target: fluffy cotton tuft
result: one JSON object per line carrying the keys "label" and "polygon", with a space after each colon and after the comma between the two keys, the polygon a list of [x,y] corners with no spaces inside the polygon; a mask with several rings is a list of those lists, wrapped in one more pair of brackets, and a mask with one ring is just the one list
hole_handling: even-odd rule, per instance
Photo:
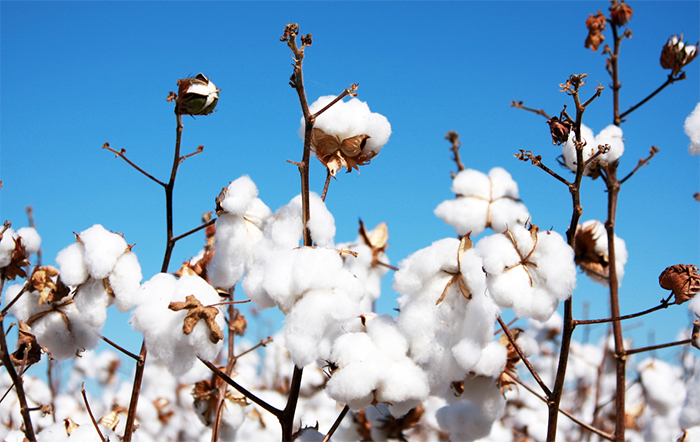
{"label": "fluffy cotton tuft", "polygon": [[685,120],[684,128],[686,135],[691,139],[688,147],[688,152],[692,155],[700,155],[700,103],[698,103],[695,108]]}
{"label": "fluffy cotton tuft", "polygon": [[128,246],[122,235],[108,231],[102,226],[97,224],[79,234],[79,241],[83,243],[85,249],[84,254],[84,259],[90,276],[96,279],[103,279],[107,277],[115,265],[118,258],[127,251]]}
{"label": "fluffy cotton tuft", "polygon": [[11,228],[7,228],[0,237],[0,269],[8,266],[12,261],[13,254],[18,242],[24,249],[20,259],[28,258],[32,254],[36,253],[39,249],[41,244],[41,238],[34,228],[30,227],[23,227],[16,231]]}
{"label": "fluffy cotton tuft", "polygon": [[[391,126],[386,117],[380,114],[371,112],[368,105],[356,98],[346,101],[339,101],[328,109],[316,119],[314,127],[323,131],[328,135],[337,136],[341,141],[359,135],[369,135],[361,154],[367,156],[375,156],[388,141],[391,134]],[[309,108],[310,113],[314,114],[332,102],[337,96],[320,96]],[[299,131],[300,137],[304,137],[305,123],[303,117]]]}
{"label": "fluffy cotton tuft", "polygon": [[[594,220],[590,220],[579,225],[577,229],[577,239],[576,243],[577,251],[576,261],[584,272],[595,282],[608,287],[609,270],[607,263],[609,262],[608,245],[608,236],[604,225],[600,221]],[[624,275],[624,267],[628,258],[628,254],[625,241],[615,235],[614,245],[615,249],[615,257],[616,271],[618,282],[618,286],[620,286]],[[600,265],[601,261],[606,262],[605,266]],[[581,235],[585,232],[585,238]]]}
{"label": "fluffy cotton tuft", "polygon": [[[598,151],[598,146],[603,145],[611,146],[609,152],[599,155],[596,160],[587,166],[584,175],[592,175],[596,168],[597,161],[604,161],[610,163],[618,160],[622,155],[624,151],[624,145],[622,135],[622,130],[617,126],[611,125],[602,130],[598,135],[594,137],[592,130],[582,124],[581,127],[581,140],[587,144],[583,148],[583,161],[586,161]],[[576,171],[576,150],[574,144],[575,131],[571,131],[567,142],[562,144],[564,162],[571,170]]]}
{"label": "fluffy cotton tuft", "polygon": [[494,301],[500,308],[513,308],[515,316],[545,321],[554,313],[560,300],[567,300],[575,288],[576,276],[573,250],[558,233],[551,231],[540,231],[534,226],[529,230],[522,226],[515,226],[509,231],[484,238],[478,242],[476,247],[483,259],[483,268],[487,275],[487,287]]}
{"label": "fluffy cotton tuft", "polygon": [[457,195],[456,199],[444,201],[436,208],[434,213],[446,223],[454,227],[459,236],[463,236],[470,232],[475,236],[481,233],[485,228],[490,227],[497,233],[505,231],[507,227],[517,224],[524,224],[529,218],[529,213],[526,207],[519,199],[518,186],[509,173],[500,167],[495,167],[487,175],[472,169],[467,169],[458,173],[453,180],[452,191]]}

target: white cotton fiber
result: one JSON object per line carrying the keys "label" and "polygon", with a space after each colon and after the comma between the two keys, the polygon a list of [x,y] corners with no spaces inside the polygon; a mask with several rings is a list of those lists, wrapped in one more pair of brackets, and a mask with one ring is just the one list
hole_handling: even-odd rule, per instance
{"label": "white cotton fiber", "polygon": [[243,216],[252,202],[258,196],[258,189],[251,179],[246,174],[231,183],[225,191],[225,197],[221,204],[221,208],[229,214]]}
{"label": "white cotton fiber", "polygon": [[524,224],[529,218],[529,213],[526,207],[519,199],[519,194],[517,184],[508,172],[498,166],[489,172],[488,176],[478,171],[467,169],[460,172],[454,178],[452,188],[456,195],[456,199],[444,201],[433,212],[446,223],[454,227],[459,237],[471,232],[472,237],[481,233],[485,228],[490,227],[497,233],[504,232],[509,225]]}
{"label": "white cotton fiber", "polygon": [[332,215],[319,195],[314,192],[310,192],[309,198],[310,208],[310,218],[307,224],[314,242],[318,247],[332,247],[336,231],[334,219]]}
{"label": "white cotton fiber", "polygon": [[[583,149],[583,162],[587,161],[593,155],[598,152],[600,145],[607,145],[611,148],[608,152],[600,155],[591,163],[586,168],[583,175],[591,175],[592,171],[596,168],[596,161],[603,161],[612,163],[620,158],[624,151],[624,144],[622,136],[622,130],[617,126],[611,125],[602,130],[598,135],[594,137],[592,130],[582,124],[581,126],[582,140],[586,143]],[[575,131],[571,130],[568,141],[562,144],[564,162],[572,171],[576,171],[576,150],[574,144]]]}
{"label": "white cotton fiber", "polygon": [[109,275],[117,260],[127,249],[127,243],[121,235],[110,232],[98,224],[80,233],[80,240],[83,244],[85,249],[85,263],[88,269],[90,276],[96,279],[104,279]]}
{"label": "white cotton fiber", "polygon": [[680,416],[679,423],[681,427],[685,429],[700,425],[700,365],[696,362],[693,374],[687,385],[687,393]]}
{"label": "white cotton fiber", "polygon": [[122,314],[134,308],[136,302],[135,297],[138,292],[142,278],[141,268],[138,262],[137,255],[133,252],[127,252],[118,258],[112,271],[109,277],[109,284],[114,295],[115,305]]}
{"label": "white cotton fiber", "polygon": [[[370,137],[366,142],[362,155],[376,155],[387,142],[391,134],[391,126],[386,118],[382,115],[371,112],[368,105],[356,98],[346,101],[340,101],[336,103],[317,118],[314,127],[323,131],[327,134],[337,136],[340,141],[358,135],[366,135]],[[321,96],[308,108],[312,114],[317,112],[334,100],[336,96]],[[304,137],[305,124],[302,117],[299,131],[300,137]]]}
{"label": "white cotton fiber", "polygon": [[103,280],[90,279],[80,286],[75,294],[73,299],[76,307],[80,313],[82,320],[94,328],[101,329],[106,321],[107,313],[107,308],[112,304],[112,299],[105,290]]}
{"label": "white cotton fiber", "polygon": [[700,103],[698,103],[695,108],[686,119],[684,125],[685,134],[691,139],[688,147],[688,152],[692,155],[700,155]]}
{"label": "white cotton fiber", "polygon": [[59,267],[61,280],[67,285],[72,286],[76,286],[84,283],[89,277],[88,269],[84,260],[84,248],[83,244],[77,242],[70,245],[59,252],[56,258],[56,262]]}
{"label": "white cotton fiber", "polygon": [[22,238],[22,243],[25,248],[25,255],[28,256],[32,254],[37,253],[40,248],[41,242],[41,238],[38,233],[34,228],[30,227],[25,227],[18,229],[14,236]]}
{"label": "white cotton fiber", "polygon": [[[592,252],[600,256],[604,257],[606,261],[609,261],[608,247],[608,236],[604,224],[596,220],[589,220],[579,225],[577,229],[577,236],[581,230],[589,230],[592,237],[595,241],[595,245]],[[628,258],[628,254],[625,241],[616,235],[615,236],[614,244],[615,248],[615,255],[616,271],[619,287],[625,274],[625,265]],[[588,271],[584,268],[584,272],[595,282],[608,287],[609,283],[607,277],[609,277],[609,271],[607,268],[605,272],[606,279],[593,272]]]}
{"label": "white cotton fiber", "polygon": [[9,227],[3,234],[2,238],[0,240],[0,268],[4,268],[10,264],[13,252],[15,248],[15,241],[13,237],[14,231]]}

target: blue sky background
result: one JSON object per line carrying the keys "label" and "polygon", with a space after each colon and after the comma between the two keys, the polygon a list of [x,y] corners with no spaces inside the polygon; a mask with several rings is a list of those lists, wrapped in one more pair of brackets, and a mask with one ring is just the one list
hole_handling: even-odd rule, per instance
{"label": "blue sky background", "polygon": [[[444,136],[450,129],[460,133],[465,165],[486,172],[498,165],[511,172],[537,225],[564,234],[571,215],[569,190],[541,171],[512,157],[520,149],[535,151],[549,167],[569,176],[554,160],[562,151],[553,145],[543,117],[508,107],[513,99],[556,116],[572,100],[557,89],[573,73],[590,73],[582,95],[588,99],[599,82],[607,88],[585,113],[584,122],[597,133],[612,122],[612,99],[604,56],[584,48],[587,15],[608,8],[609,2],[19,2],[1,1],[0,6],[0,180],[0,217],[18,228],[27,224],[25,206],[33,206],[46,264],[53,264],[57,253],[75,240],[73,235],[97,223],[123,234],[138,255],[146,280],[159,271],[165,246],[164,190],[100,147],[107,142],[160,180],[168,180],[175,137],[173,106],[164,100],[179,78],[203,72],[223,91],[215,115],[184,119],[183,154],[205,145],[204,152],[182,163],[175,190],[175,235],[198,226],[202,213],[213,209],[221,188],[245,173],[255,181],[264,202],[274,211],[300,192],[298,169],[285,161],[301,159],[302,143],[297,134],[301,114],[296,93],[288,84],[291,68],[290,50],[278,40],[287,22],[296,22],[315,37],[304,62],[307,93],[311,103],[320,95],[337,94],[352,83],[359,83],[359,98],[389,119],[394,134],[379,156],[358,173],[342,174],[331,185],[327,203],[337,222],[337,242],[354,240],[359,216],[370,228],[386,220],[390,236],[388,254],[395,263],[436,240],[456,234],[433,214],[434,207],[451,197],[449,172],[455,169]],[[689,156],[682,123],[700,100],[698,60],[686,69],[688,80],[676,83],[634,113],[622,126],[626,143],[618,175],[625,176],[654,144],[662,151],[622,188],[616,232],[626,241],[630,256],[621,290],[621,311],[626,314],[652,307],[668,294],[657,285],[663,268],[678,263],[699,264],[699,204],[691,196],[700,189],[698,158]],[[671,35],[683,33],[691,44],[700,38],[700,3],[696,2],[633,2],[632,39],[624,41],[621,52],[622,112],[663,83],[668,73],[659,66],[660,50]],[[686,306],[677,306],[626,325],[636,346],[671,341],[690,321]],[[581,318],[584,302],[590,305],[589,318],[608,315],[607,291],[580,274],[574,298],[575,316]],[[585,180],[583,191],[584,220],[606,218],[604,182]],[[104,334],[137,353],[141,338],[127,326],[128,317],[112,310]],[[170,271],[202,249],[203,233],[177,243]],[[282,315],[266,311],[250,334],[253,341],[281,328]],[[396,305],[389,274],[377,310],[389,314]],[[311,171],[312,190],[322,191],[325,169],[314,159]],[[591,328],[591,340],[606,332],[604,325]]]}

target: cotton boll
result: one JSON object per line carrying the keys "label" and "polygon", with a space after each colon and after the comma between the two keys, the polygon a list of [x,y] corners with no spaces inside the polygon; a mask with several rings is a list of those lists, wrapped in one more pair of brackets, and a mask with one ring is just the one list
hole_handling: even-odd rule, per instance
{"label": "cotton boll", "polygon": [[[394,412],[401,415],[406,413],[419,404],[415,403],[427,398],[429,391],[429,387],[427,377],[423,370],[408,358],[404,356],[402,359],[395,361],[387,368],[387,372],[375,394],[377,401],[391,404],[395,406]],[[404,407],[400,405],[406,403]]]}
{"label": "cotton boll", "polygon": [[353,410],[361,410],[366,408],[371,405],[374,399],[373,393],[381,379],[383,368],[379,365],[368,360],[366,364],[358,363],[349,364],[341,370],[334,372],[326,386],[326,391],[329,396],[342,404],[346,404]]}
{"label": "cotton boll", "polygon": [[596,147],[602,145],[608,145],[611,149],[606,153],[601,155],[600,159],[609,163],[616,161],[621,157],[624,151],[624,145],[622,137],[622,130],[619,126],[613,125],[609,125],[598,134],[595,139],[595,143]]}
{"label": "cotton boll", "polygon": [[507,348],[495,340],[484,347],[482,351],[482,355],[478,363],[474,367],[472,371],[477,374],[488,377],[498,377],[504,370],[507,358]]}
{"label": "cotton boll", "polygon": [[[609,267],[601,267],[599,263],[601,259],[607,263],[609,261],[608,244],[608,234],[602,222],[595,220],[590,220],[580,224],[577,228],[577,254],[576,259],[578,264],[591,279],[595,282],[608,287]],[[619,286],[624,276],[624,267],[628,258],[628,254],[625,241],[615,235],[615,241],[614,239],[616,271]],[[594,244],[592,248],[586,246],[592,242]]]}
{"label": "cotton boll", "polygon": [[88,269],[90,276],[96,279],[103,279],[107,277],[116,263],[117,259],[127,250],[127,243],[121,235],[110,232],[100,225],[97,224],[92,227],[82,232],[79,236],[85,248],[85,263]]}
{"label": "cotton boll", "polygon": [[471,197],[460,197],[459,195],[456,199],[444,201],[438,205],[434,211],[435,215],[440,218],[447,224],[453,227],[458,235],[463,236],[470,232],[475,236],[480,234],[487,226],[488,212],[489,202]]}
{"label": "cotton boll", "polygon": [[5,230],[0,239],[0,268],[6,267],[11,263],[12,254],[15,248],[15,241],[13,237],[14,233],[13,228],[9,228]]}
{"label": "cotton boll", "polygon": [[[604,161],[610,163],[618,161],[624,151],[624,145],[622,137],[622,131],[618,126],[610,125],[601,131],[598,135],[594,137],[592,130],[581,124],[582,140],[586,143],[583,149],[583,161],[586,161],[598,152],[599,146],[608,145],[610,148],[608,152],[598,156],[597,159],[587,166],[583,175],[592,175],[597,166],[597,161]],[[576,171],[576,151],[574,145],[574,131],[571,131],[568,141],[562,145],[564,160],[565,163],[571,170]]]}
{"label": "cotton boll", "polygon": [[82,284],[78,289],[74,297],[75,306],[79,311],[82,318],[86,323],[95,328],[101,329],[106,320],[107,314],[107,309],[114,300],[105,290],[103,280],[89,279],[86,283]]}
{"label": "cotton boll", "polygon": [[77,286],[86,282],[89,277],[88,269],[85,263],[85,250],[83,244],[77,242],[70,245],[59,252],[56,258],[56,262],[59,267],[61,280],[68,286]]}
{"label": "cotton boll", "polygon": [[648,405],[662,415],[668,415],[675,409],[680,409],[686,395],[686,390],[683,380],[683,374],[681,368],[657,359],[649,358],[640,362],[637,368],[640,374],[640,379],[644,390],[644,394]]}
{"label": "cotton boll", "polygon": [[25,255],[28,256],[32,254],[37,253],[40,248],[41,242],[41,238],[38,233],[34,228],[30,227],[23,227],[16,231],[14,237],[22,237],[22,243],[25,248]]}
{"label": "cotton boll", "polygon": [[[562,144],[562,149],[564,161],[567,167],[574,171],[576,170],[576,150],[574,145],[575,135],[574,130],[570,131],[568,142]],[[597,146],[593,146],[595,142],[595,137],[592,130],[581,123],[581,141],[587,144],[583,147],[583,159],[584,163],[597,149]],[[584,171],[584,175],[590,175],[588,168]]]}
{"label": "cotton boll", "polygon": [[680,416],[679,423],[682,428],[686,429],[700,425],[700,369],[700,365],[696,362],[692,377],[689,382],[687,388],[687,393]]}
{"label": "cotton boll", "polygon": [[243,216],[252,202],[258,195],[258,190],[256,186],[249,176],[244,175],[231,183],[223,192],[225,196],[223,200],[220,204],[222,209],[226,212],[233,215]]}
{"label": "cotton boll", "polygon": [[36,434],[36,438],[37,442],[61,442],[68,441],[69,436],[67,434],[65,422],[59,421]]}
{"label": "cotton boll", "polygon": [[685,134],[691,139],[688,147],[688,152],[692,155],[700,155],[700,103],[698,103],[695,108],[686,119],[684,125]]}
{"label": "cotton boll", "polygon": [[130,310],[135,306],[136,300],[134,299],[138,292],[142,278],[141,268],[135,253],[131,252],[127,252],[118,258],[112,271],[109,277],[109,284],[113,293],[116,307],[122,314]]}
{"label": "cotton boll", "polygon": [[334,237],[336,232],[334,219],[332,215],[327,209],[325,204],[318,194],[310,191],[309,199],[311,216],[307,224],[314,242],[318,247],[332,247]]}
{"label": "cotton boll", "polygon": [[78,352],[95,348],[100,341],[101,337],[99,331],[82,320],[81,315],[74,304],[64,305],[60,310],[64,313],[55,312],[49,313],[39,318],[31,324],[31,330],[39,344],[48,348],[52,357],[58,360],[64,360],[74,356]]}

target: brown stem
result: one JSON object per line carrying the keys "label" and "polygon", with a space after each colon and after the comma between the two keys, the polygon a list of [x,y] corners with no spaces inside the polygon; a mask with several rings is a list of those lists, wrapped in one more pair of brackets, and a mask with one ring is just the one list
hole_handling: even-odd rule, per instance
{"label": "brown stem", "polygon": [[36,442],[36,440],[25,393],[23,386],[23,380],[17,373],[10,358],[10,353],[7,344],[3,321],[4,321],[4,315],[0,315],[0,350],[2,353],[2,360],[15,388],[20,406],[20,411],[24,424],[24,430],[25,436],[29,442]]}
{"label": "brown stem", "polygon": [[343,409],[339,415],[331,428],[322,441],[323,442],[328,442],[341,423],[344,418],[347,414],[349,410],[349,408],[346,404]]}
{"label": "brown stem", "polygon": [[527,111],[543,116],[543,117],[548,120],[552,118],[542,109],[536,110],[535,109],[524,106],[522,101],[517,101],[517,103],[514,99],[509,107],[513,107],[517,109],[521,109]]}
{"label": "brown stem", "polygon": [[191,230],[176,237],[172,238],[172,241],[175,242],[199,231],[215,223],[215,222],[217,218],[215,218]]}
{"label": "brown stem", "polygon": [[669,297],[661,301],[659,305],[643,311],[623,316],[591,320],[574,320],[575,326],[581,325],[596,324],[612,322],[625,320],[630,319],[641,316],[663,309],[668,308],[670,299],[675,295],[671,294]]}
{"label": "brown stem", "polygon": [[282,416],[280,418],[280,423],[282,427],[282,440],[285,442],[292,442],[294,417],[299,396],[303,371],[303,368],[300,368],[295,365],[292,378],[290,385],[289,395],[286,407],[282,412]]}
{"label": "brown stem", "polygon": [[104,341],[116,349],[120,351],[126,355],[137,361],[139,361],[140,357],[128,351],[115,343],[106,337],[105,336],[101,336],[103,341]]}
{"label": "brown stem", "polygon": [[341,100],[346,96],[354,97],[357,95],[355,92],[359,86],[356,84],[352,84],[351,87],[346,89],[326,106],[311,116],[314,120],[324,112]]}
{"label": "brown stem", "polygon": [[627,355],[649,351],[681,345],[692,344],[694,339],[686,339],[684,340],[678,341],[670,343],[662,344],[651,346],[635,349],[625,351],[625,355]]}
{"label": "brown stem", "polygon": [[267,347],[265,346],[273,341],[272,337],[268,337],[264,340],[261,340],[259,343],[252,347],[240,353],[237,357],[237,359],[261,347]]}
{"label": "brown stem", "polygon": [[[20,291],[13,299],[9,301],[5,307],[0,312],[0,316],[4,317],[17,300],[26,292],[27,292],[28,285],[25,281],[25,283]],[[0,279],[1,282],[2,280],[2,285],[0,285],[0,294],[4,284],[4,279]]]}
{"label": "brown stem", "polygon": [[465,167],[461,160],[459,152],[459,148],[461,147],[461,143],[459,140],[459,134],[454,131],[449,131],[445,137],[451,144],[451,148],[450,149],[453,153],[453,159],[457,166],[458,172],[465,170]]}
{"label": "brown stem", "polygon": [[542,380],[535,369],[530,363],[513,337],[508,328],[508,327],[499,315],[497,318],[500,325],[512,346],[513,346],[523,362],[538,384],[543,391],[547,396],[551,395],[551,391]]}
{"label": "brown stem", "polygon": [[253,402],[272,414],[280,420],[283,412],[283,411],[276,408],[264,401],[234,381],[227,375],[212,363],[199,358],[199,360],[224,381]]}
{"label": "brown stem", "polygon": [[622,38],[618,34],[617,26],[613,24],[611,27],[613,36],[614,46],[613,52],[609,54],[610,73],[612,78],[612,83],[611,87],[613,94],[613,124],[619,127],[622,121],[619,109],[619,91],[621,87],[621,84],[619,80],[619,64],[618,66],[620,46]]}
{"label": "brown stem", "polygon": [[678,77],[674,77],[670,74],[665,82],[648,96],[632,107],[626,111],[619,115],[620,121],[623,122],[623,118],[644,104],[660,92],[666,87],[680,80],[684,80],[686,78],[685,73],[681,72]]}
{"label": "brown stem", "polygon": [[101,148],[106,149],[114,153],[118,157],[120,157],[133,167],[138,171],[161,186],[166,187],[166,184],[165,184],[151,175],[146,172],[131,161],[125,156],[126,150],[122,149],[121,151],[117,151],[109,146],[109,143],[105,143]]}
{"label": "brown stem", "polygon": [[[570,418],[574,422],[583,428],[604,438],[605,439],[613,441],[614,440],[613,436],[597,428],[582,421],[575,417],[571,413],[561,409],[558,410],[558,412]],[[523,381],[516,377],[512,379],[531,393],[546,403],[548,402],[546,398],[542,396],[533,389],[524,383]]]}
{"label": "brown stem", "polygon": [[325,202],[329,186],[332,176],[332,175],[329,169],[327,169],[327,174],[322,194],[321,199]]}
{"label": "brown stem", "polygon": [[[225,370],[226,375],[230,377],[236,363],[237,359],[235,355],[235,331],[233,325],[236,314],[236,310],[232,301],[228,306],[228,341],[227,364]],[[224,407],[224,403],[228,386],[223,380],[218,387],[218,401],[215,418],[212,430],[211,442],[217,442],[219,437],[221,421]],[[233,300],[235,286],[231,290],[231,299]]]}
{"label": "brown stem", "polygon": [[659,148],[653,145],[650,149],[650,153],[648,157],[644,159],[640,159],[636,167],[624,178],[620,181],[620,185],[624,183],[628,179],[632,176],[642,167],[649,164],[648,163],[655,155],[659,150]]}
{"label": "brown stem", "polygon": [[99,435],[102,442],[107,442],[100,430],[97,422],[92,412],[87,399],[86,392],[84,386],[84,381],[81,386],[81,390],[82,396],[83,397],[86,408],[94,427]]}
{"label": "brown stem", "polygon": [[536,156],[530,151],[526,151],[521,149],[520,152],[513,155],[518,159],[525,162],[530,161],[534,165],[540,168],[556,179],[564,184],[569,187],[573,185],[571,183],[552,170],[550,169],[541,162],[541,156]]}

